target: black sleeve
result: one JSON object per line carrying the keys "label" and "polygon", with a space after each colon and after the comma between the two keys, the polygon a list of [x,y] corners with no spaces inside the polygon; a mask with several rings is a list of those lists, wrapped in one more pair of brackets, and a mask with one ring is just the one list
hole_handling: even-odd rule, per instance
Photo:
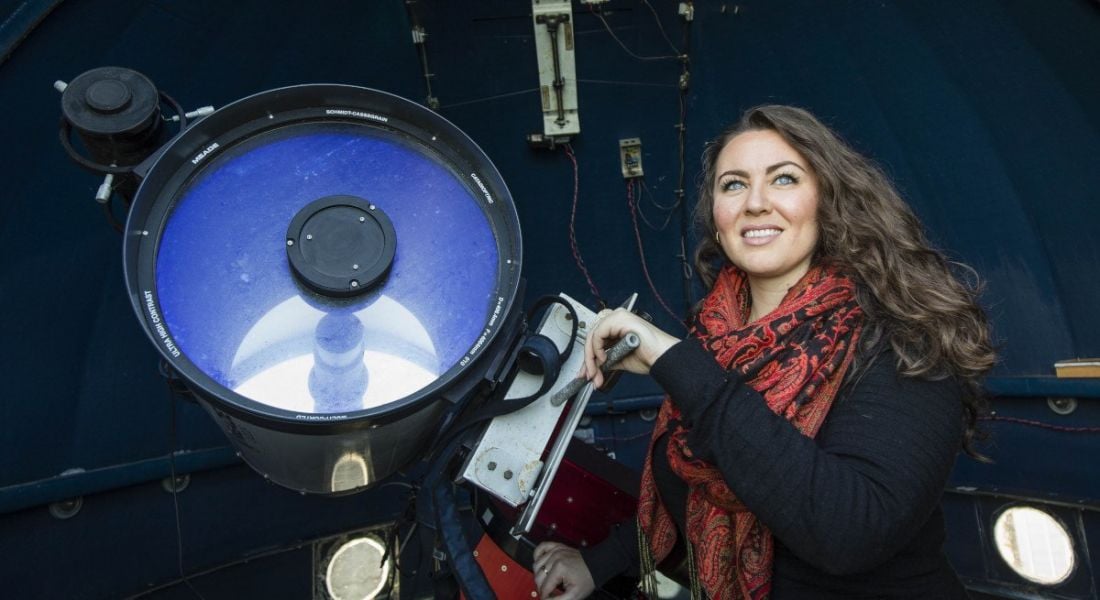
{"label": "black sleeve", "polygon": [[732,491],[784,545],[804,561],[832,575],[864,572],[892,557],[911,540],[939,502],[948,475],[961,444],[963,430],[961,388],[954,380],[932,381],[898,375],[892,353],[882,353],[861,379],[837,398],[816,440],[801,435],[790,422],[772,412],[757,391],[720,367],[696,339],[686,340],[669,349],[653,366],[651,374],[679,406],[691,430],[686,441],[696,455],[717,466]]}
{"label": "black sleeve", "polygon": [[624,574],[632,576],[637,576],[639,562],[637,540],[637,526],[636,521],[630,520],[613,526],[609,535],[604,541],[589,548],[581,548],[580,552],[591,574],[597,588],[601,587],[614,576]]}

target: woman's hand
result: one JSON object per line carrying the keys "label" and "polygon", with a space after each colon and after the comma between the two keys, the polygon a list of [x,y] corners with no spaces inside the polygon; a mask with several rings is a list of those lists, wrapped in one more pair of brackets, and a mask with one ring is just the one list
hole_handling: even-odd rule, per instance
{"label": "woman's hand", "polygon": [[606,360],[605,349],[610,347],[629,332],[637,333],[640,341],[639,346],[613,368],[644,375],[649,373],[651,367],[661,355],[680,340],[666,333],[647,321],[625,309],[620,308],[615,310],[605,309],[599,313],[595,324],[589,331],[586,339],[584,368],[580,374],[591,381],[598,388],[604,384],[604,377],[599,368]]}
{"label": "woman's hand", "polygon": [[596,589],[590,572],[579,552],[573,548],[557,542],[544,542],[535,547],[533,567],[535,583],[541,598],[549,598],[560,587],[563,591],[558,595],[553,597],[559,600],[579,600],[587,597]]}

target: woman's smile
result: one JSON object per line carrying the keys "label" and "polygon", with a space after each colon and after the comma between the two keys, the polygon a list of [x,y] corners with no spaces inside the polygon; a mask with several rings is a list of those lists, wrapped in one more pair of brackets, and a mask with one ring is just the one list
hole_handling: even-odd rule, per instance
{"label": "woman's smile", "polygon": [[794,284],[809,268],[819,237],[817,218],[818,193],[817,180],[808,162],[775,131],[759,130],[739,134],[728,142],[717,157],[713,208],[719,243],[729,259],[747,274],[753,286],[788,287]]}

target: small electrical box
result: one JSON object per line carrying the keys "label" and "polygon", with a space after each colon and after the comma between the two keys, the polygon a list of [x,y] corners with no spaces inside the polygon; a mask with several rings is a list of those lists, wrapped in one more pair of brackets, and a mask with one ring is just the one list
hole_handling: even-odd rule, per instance
{"label": "small electrical box", "polygon": [[619,140],[620,152],[620,158],[622,174],[625,179],[644,176],[642,163],[641,142],[640,138],[627,138]]}

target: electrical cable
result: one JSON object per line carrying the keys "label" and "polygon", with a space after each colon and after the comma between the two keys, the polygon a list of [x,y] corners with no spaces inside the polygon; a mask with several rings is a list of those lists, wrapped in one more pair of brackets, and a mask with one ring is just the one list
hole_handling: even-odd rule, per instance
{"label": "electrical cable", "polygon": [[439,108],[451,108],[463,106],[495,100],[503,98],[539,92],[539,88],[530,88],[522,90],[510,92],[479,98],[443,105]]}
{"label": "electrical cable", "polygon": [[659,30],[662,36],[675,54],[680,55],[681,51],[675,46],[669,38],[656,11],[649,1],[650,0],[641,0],[649,9],[653,15]]}
{"label": "electrical cable", "polygon": [[[644,224],[650,229],[657,232],[664,231],[668,226],[674,213],[672,212],[678,207],[678,202],[668,207],[663,206],[656,202],[656,201],[649,192],[648,188],[645,183],[644,179],[641,179],[640,188],[649,198],[650,203],[658,209],[666,212],[665,220],[660,227],[655,226],[651,223],[646,215],[642,204],[638,204],[638,212]],[[640,197],[642,192],[636,192]]]}
{"label": "electrical cable", "polygon": [[[692,281],[694,277],[694,271],[687,254],[688,224],[691,220],[685,197],[686,169],[685,163],[686,139],[687,95],[690,82],[691,20],[685,17],[682,21],[682,36],[681,73],[679,83],[680,91],[679,98],[680,120],[677,126],[678,134],[678,154],[679,162],[678,185],[675,192],[680,209],[681,219],[680,241],[681,251],[678,257],[681,262],[683,299],[686,307],[690,307],[694,304],[692,298]],[[691,10],[689,1],[689,13]]]}
{"label": "electrical cable", "polygon": [[171,495],[173,500],[177,547],[177,565],[181,579],[190,590],[201,600],[205,600],[204,596],[196,589],[185,572],[183,564],[183,551],[181,517],[178,498],[177,477],[175,465],[175,456],[177,444],[176,401],[176,394],[169,383],[170,403],[169,407],[170,417],[170,451],[168,456],[171,481]]}
{"label": "electrical cable", "polygon": [[409,17],[414,45],[417,47],[418,56],[420,60],[421,66],[426,88],[426,92],[425,105],[432,110],[437,110],[440,108],[438,99],[433,94],[431,86],[431,78],[435,76],[430,72],[426,46],[426,39],[427,35],[424,30],[413,7],[417,0],[405,0],[407,15]]}
{"label": "electrical cable", "polygon": [[627,180],[627,196],[640,258],[641,264],[645,278],[650,289],[660,304],[664,309],[674,320],[674,321],[685,327],[683,319],[675,314],[657,290],[648,270],[639,226],[638,226],[636,206],[632,182]]}
{"label": "electrical cable", "polygon": [[678,88],[676,84],[659,83],[636,81],[630,81],[595,79],[584,79],[578,78],[576,81],[580,83],[629,86],[642,87],[673,88]]}
{"label": "electrical cable", "polygon": [[673,204],[666,206],[667,205],[662,205],[655,200],[644,179],[642,179],[640,183],[641,190],[646,195],[653,206],[662,211],[672,211],[679,207],[682,200],[682,197],[675,200]]}
{"label": "electrical cable", "polygon": [[626,53],[635,59],[644,61],[667,60],[675,60],[680,58],[680,55],[647,56],[640,56],[631,51],[615,34],[602,14],[602,8],[597,11],[590,3],[589,8],[591,13],[597,17],[611,36]]}
{"label": "electrical cable", "polygon": [[982,421],[994,421],[1005,422],[1065,433],[1100,433],[1100,427],[1078,426],[1063,426],[1027,419],[994,415],[978,418]]}
{"label": "electrical cable", "polygon": [[602,307],[606,304],[596,285],[592,279],[585,265],[577,242],[575,228],[576,216],[579,194],[579,169],[577,161],[570,144],[563,144],[564,152],[573,165],[574,178],[572,207],[570,215],[569,230],[570,244],[575,262],[585,278],[593,295]]}
{"label": "electrical cable", "polygon": [[656,226],[651,223],[640,205],[639,204],[638,211],[639,215],[643,223],[651,230],[657,232],[662,232],[667,228],[671,220],[673,212],[669,212],[666,216],[664,221],[660,226]]}
{"label": "electrical cable", "polygon": [[103,211],[110,226],[119,233],[122,233],[124,228],[123,224],[115,217],[113,209],[113,201],[114,197],[113,188],[112,191],[106,202],[101,204]]}
{"label": "electrical cable", "polygon": [[636,440],[638,439],[652,437],[652,431],[648,431],[642,433],[624,437],[610,436],[598,436],[594,437],[594,441],[601,441],[624,442]]}

